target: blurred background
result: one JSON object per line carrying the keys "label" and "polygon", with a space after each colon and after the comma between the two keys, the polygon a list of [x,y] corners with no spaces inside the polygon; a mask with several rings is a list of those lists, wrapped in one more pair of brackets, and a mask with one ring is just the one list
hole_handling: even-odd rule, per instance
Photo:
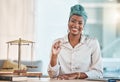
{"label": "blurred background", "polygon": [[[120,74],[120,22],[120,0],[49,0],[51,1],[45,0],[0,0],[0,30],[0,58],[2,59],[6,59],[7,55],[7,47],[6,42],[20,38],[35,41],[34,53],[33,60],[41,60],[42,62],[42,70],[41,70],[44,76],[47,76],[47,69],[49,61],[51,46],[53,42],[56,38],[62,37],[67,34],[67,31],[68,27],[67,27],[69,16],[70,11],[70,7],[76,4],[80,4],[84,6],[88,15],[88,18],[87,23],[84,29],[84,34],[86,34],[92,37],[96,37],[98,40],[100,44],[101,51],[103,59],[104,69],[104,76],[119,76]],[[21,59],[30,61],[29,48],[23,47],[22,53],[23,55]],[[17,52],[16,47],[12,47],[10,51],[10,55],[9,58],[13,60],[17,58]]]}

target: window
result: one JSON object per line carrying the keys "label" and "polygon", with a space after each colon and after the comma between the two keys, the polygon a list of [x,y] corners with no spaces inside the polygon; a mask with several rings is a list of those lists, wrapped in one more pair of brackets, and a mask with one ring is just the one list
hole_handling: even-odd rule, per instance
{"label": "window", "polygon": [[86,10],[87,8],[89,20],[86,22],[88,22],[85,29],[87,29],[84,31],[86,31],[85,33],[93,37],[94,37],[98,38],[101,48],[102,55],[103,59],[104,71],[104,76],[107,77],[105,76],[112,77],[119,76],[120,70],[120,64],[119,66],[120,60],[120,32],[119,28],[120,30],[120,22],[119,24],[120,18],[120,14],[119,10],[120,6],[119,7],[120,3],[114,2],[116,3],[104,3],[100,2],[102,3],[83,3],[84,6],[85,4]]}

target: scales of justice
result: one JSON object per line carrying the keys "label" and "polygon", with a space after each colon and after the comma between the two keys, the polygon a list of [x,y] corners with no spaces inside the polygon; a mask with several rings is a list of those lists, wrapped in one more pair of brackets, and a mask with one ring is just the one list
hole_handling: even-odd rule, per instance
{"label": "scales of justice", "polygon": [[39,76],[40,78],[41,73],[36,73],[32,72],[34,73],[30,72],[32,73],[27,73],[27,70],[22,70],[20,69],[21,61],[21,46],[26,45],[28,46],[31,45],[31,65],[26,67],[29,68],[37,68],[37,66],[34,66],[33,63],[33,46],[35,42],[21,39],[20,37],[18,40],[15,40],[7,42],[7,60],[9,57],[9,46],[12,45],[17,45],[18,47],[18,70],[13,71],[18,74],[19,76],[22,72],[24,76],[32,76],[30,75],[35,76]]}

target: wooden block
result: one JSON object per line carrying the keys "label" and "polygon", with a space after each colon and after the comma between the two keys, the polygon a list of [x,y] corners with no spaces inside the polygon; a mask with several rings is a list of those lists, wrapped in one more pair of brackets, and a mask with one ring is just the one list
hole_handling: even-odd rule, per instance
{"label": "wooden block", "polygon": [[39,79],[42,75],[42,73],[40,72],[27,72],[25,73],[21,73],[22,76],[35,77],[39,77]]}
{"label": "wooden block", "polygon": [[[20,76],[35,77],[39,77],[39,79],[42,75],[42,73],[40,72],[21,72],[23,73],[19,73]],[[19,74],[15,72],[0,72],[0,75],[17,75]]]}
{"label": "wooden block", "polygon": [[12,75],[14,73],[12,72],[0,72],[0,75]]}

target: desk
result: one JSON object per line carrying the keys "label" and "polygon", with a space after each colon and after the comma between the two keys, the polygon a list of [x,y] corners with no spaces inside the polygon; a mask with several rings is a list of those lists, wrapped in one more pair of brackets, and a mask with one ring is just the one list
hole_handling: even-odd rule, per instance
{"label": "desk", "polygon": [[92,81],[88,80],[84,80],[86,79],[82,80],[58,80],[47,78],[39,78],[41,79],[37,78],[28,78],[28,81],[26,82],[107,82],[105,81],[94,81],[90,80]]}
{"label": "desk", "polygon": [[[95,81],[91,80],[84,80],[86,79],[82,80],[58,80],[47,78],[28,78],[28,80],[26,81],[19,81],[22,82],[108,82],[106,81],[97,81],[93,80]],[[0,81],[1,82],[12,82],[10,81]],[[116,82],[120,82],[120,81],[116,81]]]}

